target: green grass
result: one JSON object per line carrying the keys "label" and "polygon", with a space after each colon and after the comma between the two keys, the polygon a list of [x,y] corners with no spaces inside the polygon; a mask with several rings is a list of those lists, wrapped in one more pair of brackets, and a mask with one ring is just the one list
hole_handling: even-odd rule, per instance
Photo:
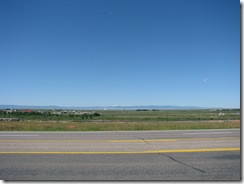
{"label": "green grass", "polygon": [[[0,114],[0,118],[4,118],[8,117],[19,118],[24,121],[30,120],[51,121],[76,121],[85,122],[97,120],[98,121],[129,121],[133,122],[162,121],[185,121],[208,120],[239,120],[240,118],[239,109],[233,109],[229,110],[224,110],[220,111],[216,110],[215,111],[211,110],[167,110],[151,111],[147,111],[125,110],[127,111],[119,110],[106,110],[108,111],[103,110],[95,111],[101,114],[101,116],[94,117],[91,119],[82,119],[81,116],[69,114],[65,115],[50,115],[52,114],[47,115],[43,114],[43,115],[22,114],[18,113],[8,114]],[[222,116],[218,116],[220,112],[226,114]]]}
{"label": "green grass", "polygon": [[[6,114],[0,113],[0,117],[7,118],[5,117],[20,118],[21,121],[17,122],[8,122],[0,121],[0,131],[106,131],[129,130],[167,130],[200,129],[235,128],[240,128],[240,109],[216,110],[165,110],[153,111],[119,110],[95,111],[102,115],[91,119],[82,119],[81,116],[69,114],[63,115],[51,115],[51,113],[38,114],[26,114],[20,113]],[[225,114],[220,116],[220,112]]]}
{"label": "green grass", "polygon": [[41,122],[37,121],[17,122],[0,122],[0,131],[116,131],[129,130],[127,131],[134,130],[184,130],[189,129],[219,129],[236,128],[240,128],[240,121],[237,120],[233,121],[182,121],[160,122],[67,122],[45,121]]}
{"label": "green grass", "polygon": [[[231,120],[235,119],[236,120],[240,119],[240,115],[235,112],[237,111],[234,110],[226,111],[222,111],[200,110],[171,110],[149,111],[134,111],[130,110],[132,111],[100,111],[101,115],[103,116],[97,118],[100,119],[116,121],[185,121],[206,120]],[[221,112],[226,114],[223,116],[219,116],[220,111]]]}

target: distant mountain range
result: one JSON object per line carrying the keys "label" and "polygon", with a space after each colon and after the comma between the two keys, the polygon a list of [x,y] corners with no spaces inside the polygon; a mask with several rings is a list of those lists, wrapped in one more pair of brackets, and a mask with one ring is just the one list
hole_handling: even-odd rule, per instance
{"label": "distant mountain range", "polygon": [[148,110],[157,109],[187,109],[211,109],[209,108],[204,107],[188,106],[176,106],[166,105],[162,106],[158,105],[154,105],[136,106],[93,106],[75,107],[57,106],[38,106],[20,105],[0,105],[0,109],[57,109],[76,110],[116,110],[129,110],[146,109],[150,109]]}

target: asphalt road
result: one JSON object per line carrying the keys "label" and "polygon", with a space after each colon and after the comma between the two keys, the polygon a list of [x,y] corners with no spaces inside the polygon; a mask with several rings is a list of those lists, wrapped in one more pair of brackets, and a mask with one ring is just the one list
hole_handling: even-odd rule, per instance
{"label": "asphalt road", "polygon": [[108,132],[0,132],[0,179],[5,180],[110,180],[138,180],[136,181],[145,180],[241,180],[240,143],[240,129],[227,129],[225,130],[200,130],[178,131],[130,131]]}

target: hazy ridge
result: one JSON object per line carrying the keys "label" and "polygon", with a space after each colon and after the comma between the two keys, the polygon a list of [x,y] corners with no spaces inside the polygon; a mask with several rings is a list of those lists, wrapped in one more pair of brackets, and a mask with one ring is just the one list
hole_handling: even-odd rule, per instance
{"label": "hazy ridge", "polygon": [[127,110],[146,109],[210,109],[206,107],[188,106],[181,106],[163,105],[154,105],[136,106],[118,106],[120,105],[112,106],[76,106],[72,107],[66,106],[56,106],[52,105],[46,106],[40,106],[22,105],[0,105],[0,109],[58,109],[77,110],[105,110],[103,109],[110,110]]}

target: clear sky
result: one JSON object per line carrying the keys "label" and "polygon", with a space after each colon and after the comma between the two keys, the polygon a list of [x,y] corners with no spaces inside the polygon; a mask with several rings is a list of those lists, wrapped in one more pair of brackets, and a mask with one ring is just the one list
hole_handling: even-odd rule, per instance
{"label": "clear sky", "polygon": [[167,105],[240,108],[240,1],[236,0],[0,0],[0,89],[0,104],[25,105],[93,106],[120,105]]}

